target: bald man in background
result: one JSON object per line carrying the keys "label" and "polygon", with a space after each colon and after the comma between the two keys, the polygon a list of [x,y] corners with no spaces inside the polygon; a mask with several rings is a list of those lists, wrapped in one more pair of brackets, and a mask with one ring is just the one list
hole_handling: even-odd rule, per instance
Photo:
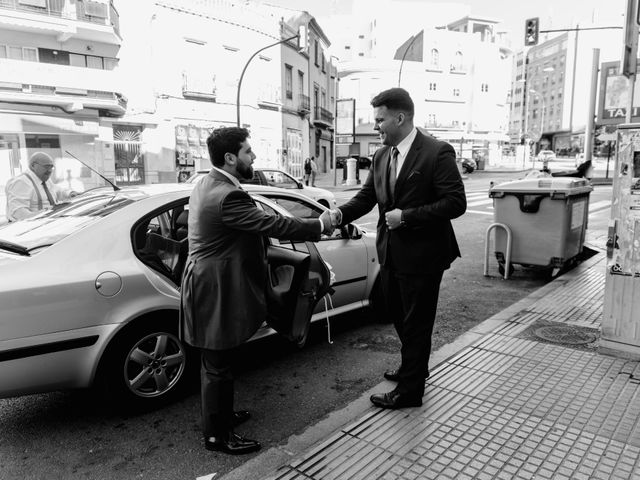
{"label": "bald man in background", "polygon": [[53,183],[50,178],[55,167],[53,159],[49,154],[42,152],[36,152],[30,157],[28,170],[9,180],[5,188],[7,203],[6,215],[9,222],[20,220],[31,217],[43,210],[51,208],[57,204],[77,195],[77,192],[65,189]]}

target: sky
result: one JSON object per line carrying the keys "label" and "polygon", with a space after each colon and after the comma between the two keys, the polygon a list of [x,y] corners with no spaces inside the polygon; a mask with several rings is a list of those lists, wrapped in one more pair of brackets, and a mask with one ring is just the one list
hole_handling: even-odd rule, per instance
{"label": "sky", "polygon": [[[599,26],[623,26],[623,14],[627,0],[458,0],[450,3],[456,3],[470,6],[472,15],[488,16],[504,22],[502,26],[511,32],[512,46],[516,48],[523,46],[525,19],[533,17],[540,17],[540,30],[567,28],[575,27],[577,22],[583,25],[590,23]],[[283,7],[307,11],[316,17],[320,25],[330,38],[331,30],[330,26],[332,14],[349,14],[354,0],[263,0],[263,2]],[[417,3],[431,3],[425,0],[407,0]],[[384,11],[379,13],[384,16]]]}

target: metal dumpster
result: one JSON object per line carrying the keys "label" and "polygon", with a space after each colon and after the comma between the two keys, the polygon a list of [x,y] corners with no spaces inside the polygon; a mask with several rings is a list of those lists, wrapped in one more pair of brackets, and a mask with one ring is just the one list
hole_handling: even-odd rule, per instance
{"label": "metal dumpster", "polygon": [[[491,187],[489,194],[494,204],[494,221],[508,226],[512,235],[511,262],[525,266],[545,267],[558,269],[582,252],[588,218],[588,207],[590,192],[594,189],[586,179],[551,177],[525,179],[504,183]],[[506,256],[507,236],[505,231],[497,229],[495,240],[495,252],[500,272],[504,274],[504,264]]]}

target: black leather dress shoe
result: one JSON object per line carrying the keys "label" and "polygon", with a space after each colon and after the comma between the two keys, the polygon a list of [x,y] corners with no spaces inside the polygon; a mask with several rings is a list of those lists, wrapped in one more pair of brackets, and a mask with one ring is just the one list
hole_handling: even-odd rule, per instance
{"label": "black leather dress shoe", "polygon": [[390,392],[372,395],[370,399],[373,404],[381,408],[396,409],[410,407],[418,407],[422,405],[422,400],[421,396],[412,394],[405,394],[399,393],[394,390]]}
{"label": "black leather dress shoe", "polygon": [[394,370],[389,370],[384,372],[384,378],[391,381],[396,381],[396,383],[399,379],[399,369],[392,369]]}
{"label": "black leather dress shoe", "polygon": [[258,450],[262,447],[258,441],[247,439],[233,432],[230,432],[226,439],[221,438],[211,437],[205,439],[205,448],[210,451],[219,451],[224,453],[237,455],[250,453]]}
{"label": "black leather dress shoe", "polygon": [[237,410],[239,411],[234,411],[232,415],[232,422],[234,426],[237,426],[244,422],[248,420],[251,416],[250,412],[246,410]]}

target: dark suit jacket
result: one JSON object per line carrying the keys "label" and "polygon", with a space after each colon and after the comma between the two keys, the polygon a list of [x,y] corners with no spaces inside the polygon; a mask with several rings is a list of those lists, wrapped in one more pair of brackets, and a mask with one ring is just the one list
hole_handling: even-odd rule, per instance
{"label": "dark suit jacket", "polygon": [[320,237],[320,222],[316,219],[301,219],[271,215],[258,208],[247,192],[237,187],[224,175],[213,170],[195,186],[190,198],[188,227],[189,253],[181,284],[181,316],[182,338],[191,345],[212,350],[232,348],[249,339],[267,318],[267,307],[265,295],[268,278],[265,236],[298,240],[318,241]]}
{"label": "dark suit jacket", "polygon": [[[367,213],[377,204],[380,216],[377,227],[377,251],[381,265],[389,265],[390,259],[394,268],[402,273],[415,274],[445,270],[460,253],[450,220],[463,214],[466,209],[466,198],[463,183],[457,166],[454,149],[447,143],[422,134],[418,131],[397,177],[393,200],[388,189],[388,178],[391,147],[385,146],[377,150],[373,157],[369,175],[361,190],[348,202],[340,208],[343,215],[342,224],[349,223]],[[385,213],[396,208],[402,209],[405,225],[393,230],[386,228]]]}

